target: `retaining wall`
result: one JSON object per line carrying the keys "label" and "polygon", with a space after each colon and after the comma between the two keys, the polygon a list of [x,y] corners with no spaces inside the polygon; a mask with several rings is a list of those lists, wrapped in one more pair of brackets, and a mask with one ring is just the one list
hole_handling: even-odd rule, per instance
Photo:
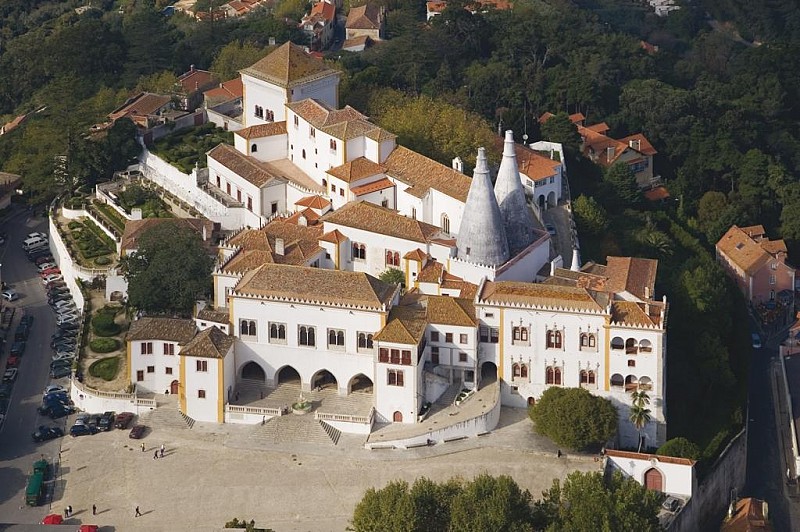
{"label": "retaining wall", "polygon": [[140,415],[156,408],[156,402],[152,399],[139,398],[134,394],[107,392],[92,389],[72,378],[70,390],[70,395],[76,407],[85,412],[103,412],[107,411],[124,412],[131,412]]}

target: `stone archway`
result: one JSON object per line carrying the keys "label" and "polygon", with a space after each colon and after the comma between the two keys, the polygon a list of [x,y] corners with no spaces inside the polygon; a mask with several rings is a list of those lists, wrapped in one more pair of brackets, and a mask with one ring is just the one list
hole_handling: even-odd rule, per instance
{"label": "stone archway", "polygon": [[528,397],[527,400],[527,405],[530,407],[535,405],[535,401],[534,397]]}
{"label": "stone archway", "polygon": [[480,386],[483,387],[496,382],[497,378],[497,367],[495,363],[488,361],[481,364],[481,377]]}
{"label": "stone archway", "polygon": [[544,211],[546,208],[546,203],[545,196],[541,193],[538,197],[537,201],[540,211]]}
{"label": "stone archway", "polygon": [[660,471],[654,468],[650,468],[645,472],[644,477],[644,482],[646,489],[655,491],[663,492],[663,477]]}
{"label": "stone archway", "polygon": [[557,205],[555,192],[552,191],[548,194],[547,199],[547,204],[548,208],[550,207],[554,207]]}
{"label": "stone archway", "polygon": [[293,383],[300,384],[301,378],[298,371],[294,368],[290,366],[285,366],[276,373],[275,380],[276,384]]}
{"label": "stone archway", "polygon": [[336,377],[329,371],[323,369],[314,374],[311,380],[311,386],[313,390],[320,389],[324,389],[332,386],[334,389],[338,389],[338,383]]}
{"label": "stone archway", "polygon": [[173,380],[170,385],[170,393],[173,395],[177,395],[179,392],[179,381],[177,380]]}
{"label": "stone archway", "polygon": [[372,394],[374,389],[373,381],[368,377],[363,374],[356,374],[350,381],[348,385],[348,393]]}
{"label": "stone archway", "polygon": [[242,368],[241,373],[241,377],[242,379],[258,381],[262,383],[266,382],[266,376],[265,372],[261,366],[257,362],[251,361],[245,364]]}

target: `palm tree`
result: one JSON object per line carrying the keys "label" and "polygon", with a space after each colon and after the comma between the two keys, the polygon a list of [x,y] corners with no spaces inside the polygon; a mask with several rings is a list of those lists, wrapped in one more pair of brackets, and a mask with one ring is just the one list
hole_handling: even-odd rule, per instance
{"label": "palm tree", "polygon": [[639,440],[637,452],[641,452],[643,440],[641,432],[644,427],[651,421],[651,410],[645,407],[650,404],[649,395],[643,390],[635,390],[631,392],[632,404],[630,411],[629,420],[637,429]]}

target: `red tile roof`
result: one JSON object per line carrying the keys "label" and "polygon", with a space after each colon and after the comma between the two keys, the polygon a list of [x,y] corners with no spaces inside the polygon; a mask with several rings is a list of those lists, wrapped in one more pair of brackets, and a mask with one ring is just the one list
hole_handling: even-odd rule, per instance
{"label": "red tile roof", "polygon": [[243,85],[240,76],[235,79],[231,80],[222,83],[216,88],[208,90],[204,92],[204,97],[208,100],[223,102],[243,97]]}
{"label": "red tile roof", "polygon": [[235,134],[240,136],[245,139],[263,138],[271,136],[282,135],[288,134],[287,133],[285,120],[280,122],[276,122],[256,125],[234,132]]}
{"label": "red tile roof", "polygon": [[377,181],[372,182],[364,185],[354,187],[350,190],[354,195],[359,196],[364,195],[381,190],[394,187],[394,183],[386,177]]}

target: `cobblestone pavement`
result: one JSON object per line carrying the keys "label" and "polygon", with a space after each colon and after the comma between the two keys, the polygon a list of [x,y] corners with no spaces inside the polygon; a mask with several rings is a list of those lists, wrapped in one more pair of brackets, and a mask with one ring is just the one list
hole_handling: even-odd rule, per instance
{"label": "cobblestone pavement", "polygon": [[[569,472],[599,470],[600,464],[591,456],[565,456],[559,459],[551,442],[534,435],[524,410],[503,408],[499,429],[485,436],[420,449],[367,451],[363,447],[364,437],[343,435],[338,445],[288,444],[257,436],[265,427],[246,425],[221,425],[196,423],[190,431],[165,424],[153,427],[144,440],[146,452],[141,451],[140,442],[128,439],[126,430],[73,439],[65,438],[62,448],[62,466],[52,510],[61,513],[65,505],[72,505],[75,516],[68,522],[97,524],[116,531],[217,530],[234,517],[256,520],[257,525],[283,531],[343,530],[367,487],[380,487],[397,478],[411,482],[422,475],[440,481],[458,475],[468,478],[484,471],[494,475],[508,474],[537,498],[557,478],[564,478]],[[154,459],[153,454],[164,443],[166,450],[164,458]],[[97,505],[98,515],[91,516],[91,505]],[[133,517],[137,505],[143,516]]]}

